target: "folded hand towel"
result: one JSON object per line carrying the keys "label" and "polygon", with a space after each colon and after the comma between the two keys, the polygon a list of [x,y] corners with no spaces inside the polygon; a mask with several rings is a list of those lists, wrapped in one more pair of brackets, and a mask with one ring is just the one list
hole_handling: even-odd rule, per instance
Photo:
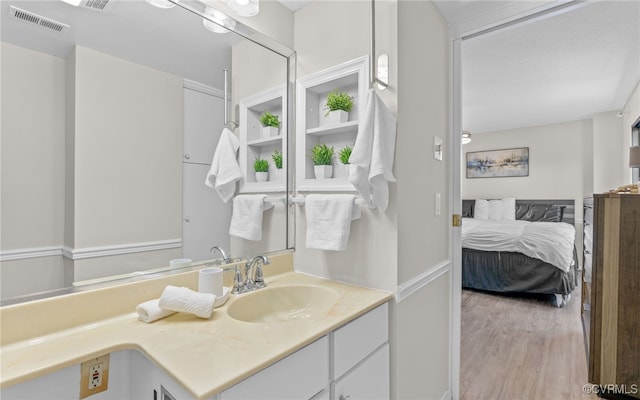
{"label": "folded hand towel", "polygon": [[374,89],[370,89],[364,114],[360,119],[356,141],[350,159],[350,168],[349,179],[371,208],[377,207],[384,210],[388,207],[388,182],[396,182],[392,170],[395,149],[396,129],[396,119],[378,96]]}
{"label": "folded hand towel", "polygon": [[211,166],[205,181],[206,185],[215,189],[223,201],[226,202],[233,197],[236,187],[236,182],[243,176],[239,165],[236,159],[236,153],[239,147],[239,141],[236,135],[226,128],[224,128],[220,136],[212,161]]}
{"label": "folded hand towel", "polygon": [[306,247],[315,249],[340,251],[346,249],[350,232],[351,221],[361,217],[361,211],[360,207],[355,205],[355,195],[323,195],[311,194],[306,196],[305,205],[307,227],[306,238]]}
{"label": "folded hand towel", "polygon": [[138,315],[139,320],[148,323],[164,318],[175,313],[174,311],[162,309],[159,305],[159,299],[155,299],[139,304],[136,308]]}
{"label": "folded hand towel", "polygon": [[213,312],[216,296],[212,294],[195,292],[185,287],[178,287],[169,285],[164,290],[159,300],[159,306],[163,309],[178,312],[185,312],[193,314],[201,318],[210,318]]}
{"label": "folded hand towel", "polygon": [[273,207],[273,203],[265,203],[265,199],[266,195],[260,194],[256,195],[239,195],[234,198],[233,205],[232,215],[229,232],[230,235],[248,240],[257,241],[262,240],[262,229],[263,211],[267,210]]}

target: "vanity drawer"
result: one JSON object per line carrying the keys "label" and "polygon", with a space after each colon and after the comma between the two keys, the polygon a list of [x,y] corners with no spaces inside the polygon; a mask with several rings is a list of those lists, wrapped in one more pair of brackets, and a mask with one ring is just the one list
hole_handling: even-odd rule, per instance
{"label": "vanity drawer", "polygon": [[383,344],[388,342],[388,305],[386,303],[367,313],[334,332],[333,335],[333,378],[334,380],[339,378]]}
{"label": "vanity drawer", "polygon": [[329,364],[327,354],[329,354],[329,344],[328,337],[326,336],[294,353],[221,393],[220,400],[240,400],[263,399],[292,400],[309,399],[328,386],[329,378]]}

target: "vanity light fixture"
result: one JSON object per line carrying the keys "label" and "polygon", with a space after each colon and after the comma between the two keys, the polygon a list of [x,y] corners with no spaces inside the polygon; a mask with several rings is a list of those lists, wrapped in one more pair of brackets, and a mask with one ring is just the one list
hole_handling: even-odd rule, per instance
{"label": "vanity light fixture", "polygon": [[461,133],[462,140],[461,138],[461,140],[463,145],[471,142],[471,134],[469,131],[463,130]]}
{"label": "vanity light fixture", "polygon": [[203,23],[206,29],[215,33],[226,33],[234,29],[236,25],[236,21],[229,17],[223,13],[215,9],[210,7],[206,7],[205,14],[206,18],[203,19]]}
{"label": "vanity light fixture", "polygon": [[[167,0],[146,0],[148,3],[158,8],[167,9],[174,7],[176,5],[175,2],[174,2]],[[177,2],[180,0],[174,0]],[[67,0],[62,0],[65,1]]]}
{"label": "vanity light fixture", "polygon": [[235,13],[240,16],[247,17],[256,16],[259,12],[259,0],[227,0],[226,2],[230,9]]}

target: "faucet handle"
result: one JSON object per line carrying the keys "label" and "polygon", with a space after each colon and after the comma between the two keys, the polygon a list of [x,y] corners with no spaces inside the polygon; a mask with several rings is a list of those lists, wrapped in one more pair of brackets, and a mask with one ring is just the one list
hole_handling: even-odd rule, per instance
{"label": "faucet handle", "polygon": [[234,294],[238,294],[243,293],[246,291],[246,287],[244,282],[243,282],[241,270],[239,265],[236,265],[235,269],[234,282],[233,288],[231,293]]}
{"label": "faucet handle", "polygon": [[262,266],[259,262],[256,266],[256,268],[254,282],[256,288],[263,288],[267,286],[267,285],[264,281]]}

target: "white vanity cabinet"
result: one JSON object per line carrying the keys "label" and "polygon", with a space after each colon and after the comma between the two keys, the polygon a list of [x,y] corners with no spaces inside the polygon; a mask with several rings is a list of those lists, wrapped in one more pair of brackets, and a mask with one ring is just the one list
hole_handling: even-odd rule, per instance
{"label": "white vanity cabinet", "polygon": [[273,365],[239,383],[221,394],[220,400],[258,400],[263,399],[292,400],[311,399],[318,393],[325,389],[329,380],[329,361],[327,356],[329,352],[329,341],[327,335]]}

